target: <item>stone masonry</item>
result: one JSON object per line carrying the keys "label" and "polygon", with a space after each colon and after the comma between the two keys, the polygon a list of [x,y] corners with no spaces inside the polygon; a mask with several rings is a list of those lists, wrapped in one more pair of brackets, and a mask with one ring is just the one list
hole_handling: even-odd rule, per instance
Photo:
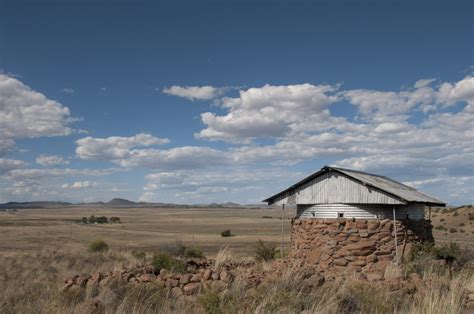
{"label": "stone masonry", "polygon": [[[301,266],[309,267],[327,275],[338,275],[350,273],[383,273],[386,267],[395,257],[395,230],[393,220],[386,219],[382,220],[376,219],[344,219],[293,219],[291,231],[291,242],[290,259]],[[431,221],[427,220],[414,221],[410,220],[396,220],[397,247],[399,258],[408,254],[413,242],[433,241]]]}

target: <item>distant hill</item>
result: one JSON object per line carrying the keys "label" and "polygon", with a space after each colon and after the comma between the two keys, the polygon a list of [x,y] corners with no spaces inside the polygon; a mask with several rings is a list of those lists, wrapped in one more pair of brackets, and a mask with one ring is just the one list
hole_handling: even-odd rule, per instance
{"label": "distant hill", "polygon": [[106,203],[107,206],[124,206],[128,207],[137,205],[137,203],[132,201],[130,201],[126,199],[119,198],[115,198]]}
{"label": "distant hill", "polygon": [[28,208],[50,208],[63,207],[72,205],[73,204],[67,202],[47,201],[34,201],[30,202],[10,202],[2,204],[0,204],[0,208],[5,209],[9,209]]}

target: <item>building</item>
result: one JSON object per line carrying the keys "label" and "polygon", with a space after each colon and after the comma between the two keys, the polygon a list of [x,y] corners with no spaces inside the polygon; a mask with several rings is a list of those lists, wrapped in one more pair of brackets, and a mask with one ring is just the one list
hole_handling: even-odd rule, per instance
{"label": "building", "polygon": [[314,267],[323,272],[339,273],[343,271],[370,272],[382,272],[389,262],[403,258],[410,249],[413,242],[422,241],[433,241],[431,221],[425,218],[425,209],[434,206],[446,206],[444,202],[420,192],[415,189],[386,177],[359,171],[327,166],[286,189],[264,200],[270,205],[296,205],[297,211],[296,217],[292,220],[290,257],[299,262]]}
{"label": "building", "polygon": [[420,220],[424,219],[424,211],[427,206],[445,206],[444,202],[420,192],[415,189],[386,177],[359,171],[326,166],[319,171],[309,176],[288,188],[264,200],[270,205],[297,205],[297,218],[320,218],[393,219],[394,210],[396,219],[405,219]]}

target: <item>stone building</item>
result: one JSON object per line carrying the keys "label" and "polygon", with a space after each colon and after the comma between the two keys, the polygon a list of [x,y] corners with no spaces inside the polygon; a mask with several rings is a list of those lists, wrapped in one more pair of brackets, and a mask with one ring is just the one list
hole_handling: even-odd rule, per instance
{"label": "stone building", "polygon": [[264,200],[270,205],[296,205],[297,211],[296,217],[292,220],[290,256],[293,260],[325,272],[338,272],[345,270],[360,272],[382,272],[390,261],[402,258],[409,250],[414,241],[433,241],[430,217],[425,218],[425,209],[435,206],[446,206],[444,202],[420,192],[415,189],[383,176],[347,169],[326,166],[320,170],[288,188]]}

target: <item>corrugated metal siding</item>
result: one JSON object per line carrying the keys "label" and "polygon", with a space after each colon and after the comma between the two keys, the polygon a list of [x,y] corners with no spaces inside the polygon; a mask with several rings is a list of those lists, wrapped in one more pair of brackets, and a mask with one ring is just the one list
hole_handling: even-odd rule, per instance
{"label": "corrugated metal siding", "polygon": [[365,173],[359,171],[355,171],[347,169],[337,168],[333,168],[347,175],[377,187],[388,192],[396,195],[410,202],[442,203],[443,202],[433,197],[426,194],[420,192],[413,188],[396,181],[390,179],[386,177]]}
{"label": "corrugated metal siding", "polygon": [[[327,172],[311,181],[304,184],[296,189],[295,193],[288,193],[275,204],[321,204],[336,203],[369,204],[405,204],[401,200],[387,193],[361,184],[355,180],[336,172]],[[294,201],[289,199],[288,195],[295,196]]]}
{"label": "corrugated metal siding", "polygon": [[[343,218],[372,219],[393,219],[393,206],[387,205],[346,204],[320,204],[316,205],[297,205],[297,218],[337,218],[339,213],[343,213]],[[408,214],[408,218],[412,220],[419,220],[424,219],[424,205],[416,204],[396,206],[395,205],[396,219],[406,219]]]}

